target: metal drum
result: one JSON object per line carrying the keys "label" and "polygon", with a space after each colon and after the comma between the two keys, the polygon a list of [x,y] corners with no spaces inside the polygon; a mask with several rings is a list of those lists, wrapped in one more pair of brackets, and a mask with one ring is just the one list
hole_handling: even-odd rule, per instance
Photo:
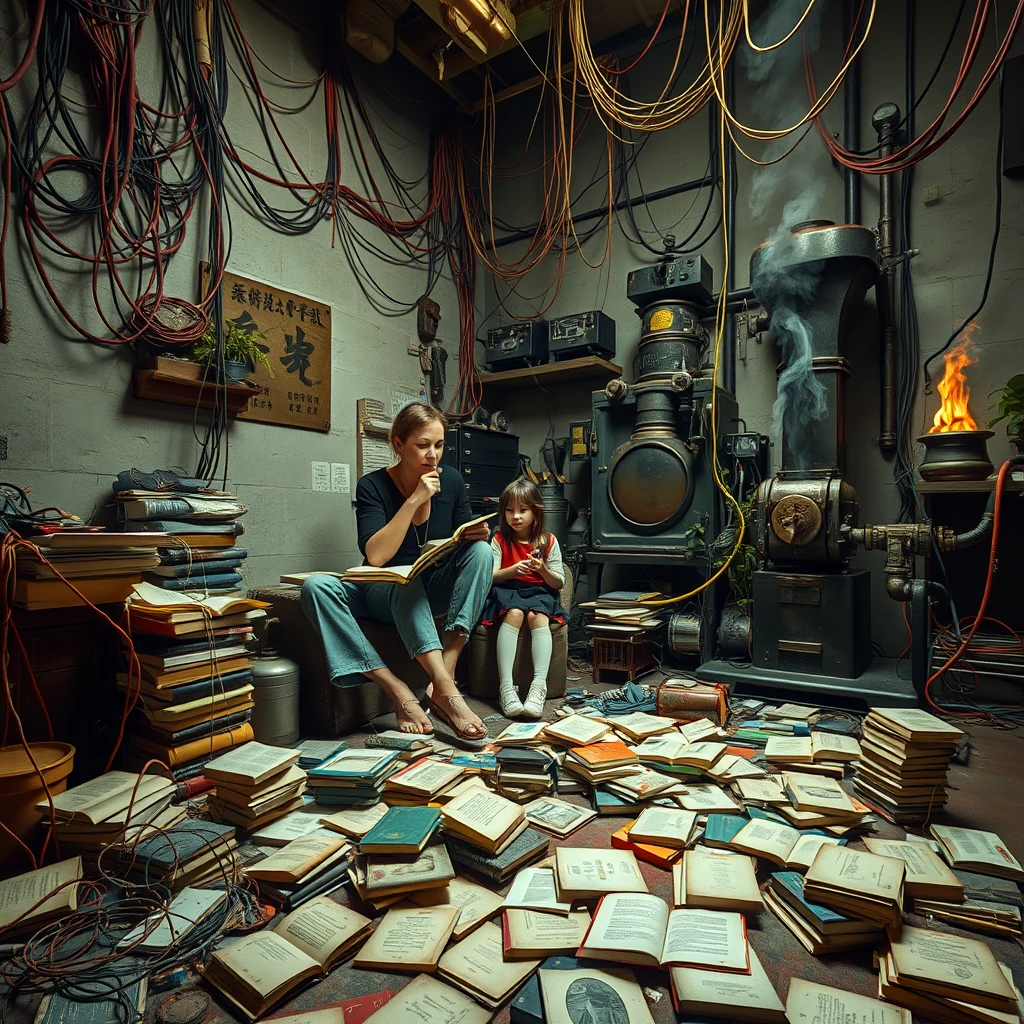
{"label": "metal drum", "polygon": [[696,376],[700,370],[709,339],[706,329],[701,325],[694,307],[686,303],[669,301],[651,304],[641,313],[642,326],[638,352],[634,361],[634,380],[639,383],[654,377],[668,377],[681,372]]}
{"label": "metal drum", "polygon": [[569,504],[565,496],[563,486],[559,484],[543,484],[538,486],[544,507],[545,530],[551,534],[557,539],[560,549],[564,552],[567,547],[568,522]]}
{"label": "metal drum", "polygon": [[269,648],[255,660],[253,681],[255,706],[253,711],[252,726],[255,740],[269,745],[290,746],[297,742],[300,736],[299,715],[299,666],[294,662],[277,654],[273,649]]}

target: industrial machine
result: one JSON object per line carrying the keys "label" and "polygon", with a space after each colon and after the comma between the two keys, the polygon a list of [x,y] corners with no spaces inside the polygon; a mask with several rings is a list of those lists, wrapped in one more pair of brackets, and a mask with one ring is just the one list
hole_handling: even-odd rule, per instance
{"label": "industrial machine", "polygon": [[600,310],[553,318],[549,322],[549,351],[553,362],[588,355],[602,356],[610,359],[614,358],[616,349],[615,332],[616,322]]}
{"label": "industrial machine", "polygon": [[548,322],[541,320],[529,320],[501,326],[489,330],[484,348],[484,359],[487,369],[491,372],[508,369],[541,365],[548,360]]}
{"label": "industrial machine", "polygon": [[616,378],[592,397],[591,549],[596,560],[706,566],[712,558],[708,544],[724,527],[724,514],[710,467],[712,402],[717,402],[717,421],[721,445],[736,417],[734,396],[721,389],[713,396],[711,370],[704,367],[710,337],[701,322],[701,310],[711,303],[711,271],[702,257],[670,258],[629,274],[628,295],[637,305],[642,331],[631,383]]}

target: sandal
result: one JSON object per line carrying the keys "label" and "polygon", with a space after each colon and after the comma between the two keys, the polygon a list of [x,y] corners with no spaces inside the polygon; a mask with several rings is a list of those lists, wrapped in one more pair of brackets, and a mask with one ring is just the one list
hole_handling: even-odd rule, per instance
{"label": "sandal", "polygon": [[465,698],[460,694],[454,694],[441,699],[447,704],[448,710],[436,703],[432,694],[429,703],[430,708],[450,727],[461,742],[468,744],[478,744],[482,747],[490,740],[486,728],[482,735],[471,734],[464,728],[460,728],[456,721],[467,721],[460,716],[457,720],[453,701]]}
{"label": "sandal", "polygon": [[[421,706],[421,699],[413,697],[401,702],[400,707],[401,711],[405,712],[408,705],[415,705],[422,710],[425,715],[429,718],[429,710]],[[400,731],[405,732],[410,735],[420,735],[427,736],[432,734],[432,731],[422,730],[418,733],[407,730],[401,729],[401,725],[399,722],[399,727]]]}

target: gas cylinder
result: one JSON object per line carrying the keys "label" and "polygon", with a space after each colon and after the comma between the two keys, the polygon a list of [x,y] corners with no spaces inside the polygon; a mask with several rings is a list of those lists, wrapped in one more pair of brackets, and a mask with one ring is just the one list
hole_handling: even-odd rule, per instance
{"label": "gas cylinder", "polygon": [[253,681],[255,705],[252,718],[252,724],[255,740],[269,745],[290,746],[297,742],[300,736],[299,717],[299,666],[294,662],[282,656],[273,647],[265,647],[259,656],[255,659]]}

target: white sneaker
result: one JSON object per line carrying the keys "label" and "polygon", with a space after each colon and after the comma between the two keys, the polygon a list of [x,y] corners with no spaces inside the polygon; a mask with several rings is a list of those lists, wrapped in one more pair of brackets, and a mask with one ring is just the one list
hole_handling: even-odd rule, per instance
{"label": "white sneaker", "polygon": [[543,714],[546,697],[546,681],[534,681],[531,685],[526,700],[523,705],[523,714],[534,719],[540,719]]}
{"label": "white sneaker", "polygon": [[500,696],[499,694],[501,712],[505,718],[512,718],[521,715],[524,710],[524,706],[520,699],[518,692],[512,683],[502,683],[500,687]]}

